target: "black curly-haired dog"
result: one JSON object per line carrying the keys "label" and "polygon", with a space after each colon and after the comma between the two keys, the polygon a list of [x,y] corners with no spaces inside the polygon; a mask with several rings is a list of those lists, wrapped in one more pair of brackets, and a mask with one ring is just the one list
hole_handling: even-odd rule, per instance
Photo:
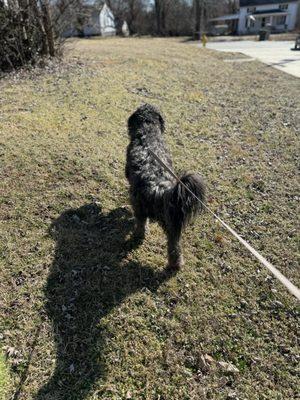
{"label": "black curly-haired dog", "polygon": [[[165,127],[163,118],[158,109],[146,103],[135,111],[128,120],[128,128],[130,140],[127,150],[126,176],[130,184],[130,197],[136,221],[136,235],[143,239],[147,229],[148,219],[157,221],[165,231],[168,239],[168,264],[169,268],[179,269],[183,264],[183,258],[181,252],[180,242],[182,230],[187,224],[202,208],[201,203],[180,183],[165,170],[154,158],[149,150],[153,151],[166,165],[172,169],[172,162],[163,137]],[[205,192],[203,181],[199,174],[185,173],[180,176],[181,181],[198,197],[203,201]]]}

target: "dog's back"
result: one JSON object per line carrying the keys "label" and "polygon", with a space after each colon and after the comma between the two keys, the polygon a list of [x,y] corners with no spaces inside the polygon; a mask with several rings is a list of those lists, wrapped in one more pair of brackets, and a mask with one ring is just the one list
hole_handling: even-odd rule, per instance
{"label": "dog's back", "polygon": [[[179,241],[183,228],[196,213],[201,210],[201,205],[191,193],[162,167],[154,158],[149,150],[153,151],[168,167],[172,169],[171,159],[163,137],[165,127],[163,118],[157,109],[150,105],[146,104],[135,111],[128,120],[128,128],[130,139],[130,143],[127,149],[126,176],[130,184],[130,196],[137,224],[137,232],[143,237],[145,233],[146,222],[148,218],[158,221],[168,235],[169,257],[169,265],[178,268],[182,263]],[[183,174],[180,180],[199,198],[204,201],[204,187],[201,177],[197,174]]]}
{"label": "dog's back", "polygon": [[151,214],[149,218],[157,219],[156,212],[152,210],[161,197],[160,194],[173,186],[175,182],[174,178],[158,164],[151,154],[149,150],[151,150],[155,153],[172,169],[172,163],[163,137],[164,127],[164,122],[158,110],[153,106],[146,104],[138,109],[128,120],[128,125],[129,135],[131,140],[127,150],[126,176],[131,186],[131,192],[135,199],[139,198]]}

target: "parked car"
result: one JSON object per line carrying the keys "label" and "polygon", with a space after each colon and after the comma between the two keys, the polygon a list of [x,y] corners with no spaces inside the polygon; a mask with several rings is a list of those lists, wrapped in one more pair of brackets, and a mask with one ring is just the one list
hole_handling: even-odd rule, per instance
{"label": "parked car", "polygon": [[220,36],[227,35],[229,31],[229,26],[226,24],[222,24],[224,25],[217,25],[211,26],[210,31],[209,29],[209,34],[212,36]]}

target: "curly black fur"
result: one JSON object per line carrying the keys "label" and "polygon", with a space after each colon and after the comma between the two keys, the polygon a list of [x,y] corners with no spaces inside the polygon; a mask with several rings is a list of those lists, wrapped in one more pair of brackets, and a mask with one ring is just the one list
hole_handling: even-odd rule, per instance
{"label": "curly black fur", "polygon": [[[179,268],[183,263],[180,244],[182,230],[187,224],[202,208],[201,204],[182,184],[177,182],[153,157],[149,150],[151,149],[166,165],[172,169],[172,162],[163,137],[165,127],[164,120],[159,111],[151,105],[145,104],[136,110],[128,120],[128,129],[130,140],[127,150],[126,176],[130,184],[130,197],[136,221],[136,234],[143,239],[147,226],[148,218],[158,222],[167,234],[168,242],[168,254],[169,268]],[[179,176],[183,183],[198,197],[203,201],[205,192],[203,181],[199,174],[186,173]]]}

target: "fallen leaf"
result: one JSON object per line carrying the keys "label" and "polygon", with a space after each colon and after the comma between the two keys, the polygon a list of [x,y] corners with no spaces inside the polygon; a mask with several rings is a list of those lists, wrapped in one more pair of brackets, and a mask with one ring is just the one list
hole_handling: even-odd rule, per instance
{"label": "fallen leaf", "polygon": [[225,362],[220,361],[219,363],[218,361],[218,364],[224,372],[235,374],[233,373],[239,373],[239,372],[238,368],[233,365],[233,364]]}

